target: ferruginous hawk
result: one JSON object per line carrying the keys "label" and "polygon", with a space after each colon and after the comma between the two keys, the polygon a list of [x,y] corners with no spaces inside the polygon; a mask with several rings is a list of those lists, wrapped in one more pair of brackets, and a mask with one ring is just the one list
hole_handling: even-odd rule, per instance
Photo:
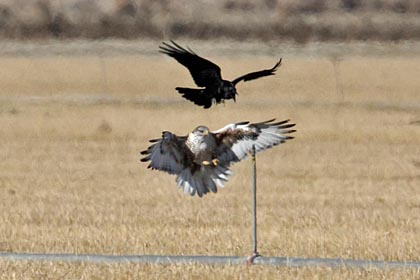
{"label": "ferruginous hawk", "polygon": [[217,192],[217,187],[223,187],[224,183],[228,181],[228,176],[232,173],[228,166],[245,158],[254,144],[256,152],[265,150],[293,138],[289,134],[297,130],[289,129],[296,125],[291,123],[288,120],[277,122],[273,119],[263,122],[250,124],[249,122],[243,122],[230,124],[216,131],[211,132],[207,126],[199,126],[186,136],[179,136],[167,131],[163,131],[161,139],[150,140],[153,144],[146,150],[140,153],[146,157],[141,159],[142,163],[150,161],[149,168],[167,172],[167,173],[177,175],[176,179],[177,185],[187,193],[194,195],[202,196],[210,191]]}

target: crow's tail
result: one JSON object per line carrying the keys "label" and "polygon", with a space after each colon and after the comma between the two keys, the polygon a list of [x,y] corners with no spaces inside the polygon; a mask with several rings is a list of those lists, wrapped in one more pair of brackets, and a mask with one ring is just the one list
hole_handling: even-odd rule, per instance
{"label": "crow's tail", "polygon": [[177,87],[176,89],[181,95],[182,93],[182,97],[190,101],[199,106],[203,106],[206,109],[211,107],[212,103],[212,97],[208,97],[208,95],[206,94],[204,89],[193,89],[189,88]]}

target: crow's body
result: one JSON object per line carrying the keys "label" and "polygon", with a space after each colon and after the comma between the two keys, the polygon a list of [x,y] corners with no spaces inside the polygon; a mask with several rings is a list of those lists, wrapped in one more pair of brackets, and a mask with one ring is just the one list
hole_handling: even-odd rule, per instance
{"label": "crow's body", "polygon": [[232,81],[224,80],[222,79],[220,67],[212,62],[197,55],[190,49],[185,49],[173,41],[171,41],[173,45],[164,42],[162,46],[159,47],[161,52],[174,58],[188,69],[196,85],[202,88],[197,89],[181,87],[176,87],[176,89],[183,97],[197,105],[206,108],[210,108],[213,103],[219,104],[225,100],[232,99],[236,101],[237,92],[235,87],[238,82],[243,81],[248,81],[260,78],[266,76],[274,75],[276,70],[281,64],[281,59],[270,69],[258,71],[246,74],[237,78]]}

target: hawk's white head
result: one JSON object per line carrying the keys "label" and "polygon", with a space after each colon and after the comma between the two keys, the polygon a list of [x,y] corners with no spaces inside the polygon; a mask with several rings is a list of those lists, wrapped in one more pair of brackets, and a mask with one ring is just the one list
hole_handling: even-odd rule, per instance
{"label": "hawk's white head", "polygon": [[199,126],[191,132],[195,135],[197,136],[195,137],[204,137],[208,135],[209,133],[209,128],[205,126]]}
{"label": "hawk's white head", "polygon": [[213,137],[208,137],[210,136],[210,132],[208,127],[204,126],[199,126],[191,132],[188,136],[187,144],[193,153],[196,154],[212,149],[215,145]]}

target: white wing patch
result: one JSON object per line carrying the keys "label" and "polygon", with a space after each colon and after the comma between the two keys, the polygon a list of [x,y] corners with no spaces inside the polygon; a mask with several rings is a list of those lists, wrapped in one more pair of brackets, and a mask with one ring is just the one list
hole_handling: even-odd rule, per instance
{"label": "white wing patch", "polygon": [[221,154],[219,154],[218,158],[222,164],[228,165],[246,158],[252,147],[254,144],[256,152],[262,151],[284,142],[288,139],[293,139],[288,134],[296,131],[287,129],[295,125],[288,123],[289,119],[283,122],[271,123],[275,120],[270,120],[270,121],[254,124],[245,123],[231,124],[213,133],[224,133],[228,132],[226,137],[231,137],[232,144],[231,147],[224,147]]}

